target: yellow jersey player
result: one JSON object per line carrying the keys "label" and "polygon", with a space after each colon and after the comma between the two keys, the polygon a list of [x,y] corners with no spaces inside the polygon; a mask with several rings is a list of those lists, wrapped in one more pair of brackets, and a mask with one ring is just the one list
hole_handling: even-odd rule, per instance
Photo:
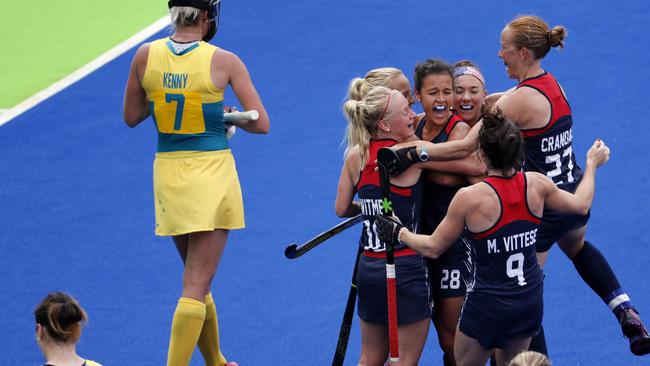
{"label": "yellow jersey player", "polygon": [[233,53],[207,43],[216,33],[220,9],[220,0],[172,0],[168,2],[174,32],[172,36],[144,44],[136,51],[127,83],[124,101],[124,118],[128,126],[134,127],[151,115],[158,130],[158,146],[154,167],[154,192],[156,219],[156,235],[171,236],[184,263],[183,290],[173,317],[168,354],[167,365],[180,366],[187,365],[197,344],[208,366],[230,364],[220,352],[216,308],[210,290],[211,282],[224,249],[229,230],[244,228],[242,195],[233,157],[229,148],[223,116],[223,92],[229,84],[245,110],[258,110],[259,116],[257,120],[245,123],[235,122],[236,126],[250,133],[268,133],[269,119],[244,63]]}
{"label": "yellow jersey player", "polygon": [[40,349],[47,361],[43,366],[101,366],[98,362],[83,359],[76,352],[76,345],[80,338],[82,326],[87,319],[86,313],[76,300],[69,295],[61,292],[56,292],[47,295],[36,308],[34,312],[36,327],[35,336]]}

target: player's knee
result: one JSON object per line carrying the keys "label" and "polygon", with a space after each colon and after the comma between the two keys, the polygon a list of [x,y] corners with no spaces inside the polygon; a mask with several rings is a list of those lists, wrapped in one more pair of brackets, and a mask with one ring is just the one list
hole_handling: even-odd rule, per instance
{"label": "player's knee", "polygon": [[573,261],[579,255],[588,253],[589,255],[594,250],[598,251],[597,250],[595,246],[587,240],[584,240],[574,245],[573,251],[572,254],[574,255],[569,255],[569,256]]}
{"label": "player's knee", "polygon": [[567,257],[572,260],[581,252],[585,245],[585,241],[581,240],[577,240],[579,241],[559,242],[558,244]]}
{"label": "player's knee", "polygon": [[194,280],[190,278],[184,278],[183,285],[183,290],[184,296],[188,296],[194,298],[203,300],[210,290],[209,282],[198,280]]}
{"label": "player's knee", "polygon": [[183,277],[183,283],[184,287],[198,287],[207,288],[210,281],[209,277],[186,273]]}
{"label": "player's knee", "polygon": [[453,335],[449,336],[450,335],[446,335],[444,336],[440,336],[439,339],[439,344],[441,348],[444,353],[452,356],[453,358],[454,344],[454,339]]}

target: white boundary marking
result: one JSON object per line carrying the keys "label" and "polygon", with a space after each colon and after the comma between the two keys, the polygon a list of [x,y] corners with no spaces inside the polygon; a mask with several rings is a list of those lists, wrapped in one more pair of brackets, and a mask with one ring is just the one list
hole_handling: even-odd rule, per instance
{"label": "white boundary marking", "polygon": [[169,15],[166,15],[128,39],[98,57],[70,74],[46,88],[38,92],[10,109],[0,110],[0,126],[1,126],[28,110],[88,75],[121,55],[140,43],[163,29],[170,24]]}

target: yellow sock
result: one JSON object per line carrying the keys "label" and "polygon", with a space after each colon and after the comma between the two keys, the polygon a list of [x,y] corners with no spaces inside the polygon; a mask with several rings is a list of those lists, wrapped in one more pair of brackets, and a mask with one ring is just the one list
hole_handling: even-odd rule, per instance
{"label": "yellow sock", "polygon": [[167,366],[187,366],[191,360],[192,354],[195,348],[206,316],[206,307],[204,303],[190,298],[180,297],[173,317],[168,354]]}
{"label": "yellow sock", "polygon": [[199,348],[204,358],[206,366],[221,366],[226,365],[226,360],[220,350],[218,327],[218,321],[215,304],[211,293],[208,293],[205,299],[206,313],[205,319],[198,342]]}

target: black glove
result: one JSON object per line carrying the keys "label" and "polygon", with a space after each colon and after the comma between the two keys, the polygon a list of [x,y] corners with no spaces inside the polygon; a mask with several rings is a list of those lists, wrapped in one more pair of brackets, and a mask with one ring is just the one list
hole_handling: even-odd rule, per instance
{"label": "black glove", "polygon": [[412,146],[395,150],[384,148],[380,149],[377,156],[378,164],[384,166],[388,174],[393,177],[398,175],[405,171],[417,161],[417,148]]}
{"label": "black glove", "polygon": [[398,238],[400,230],[404,227],[397,217],[391,216],[385,216],[378,213],[375,217],[375,224],[380,240],[386,243],[391,243],[394,245],[398,242]]}

